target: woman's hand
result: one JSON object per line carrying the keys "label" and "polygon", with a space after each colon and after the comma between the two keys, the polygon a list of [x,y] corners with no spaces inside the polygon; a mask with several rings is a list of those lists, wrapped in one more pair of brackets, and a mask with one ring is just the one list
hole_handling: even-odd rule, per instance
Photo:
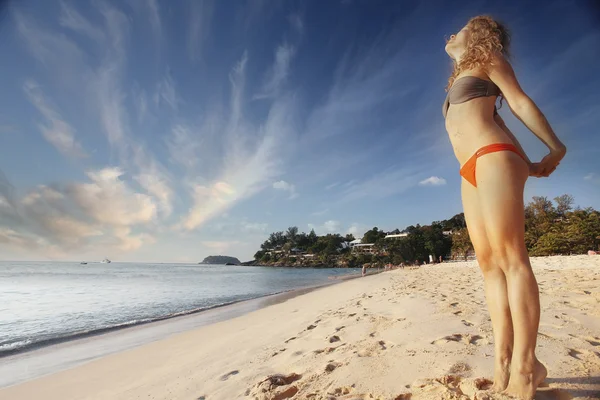
{"label": "woman's hand", "polygon": [[537,177],[548,177],[555,170],[566,153],[566,148],[567,147],[563,146],[559,148],[552,151],[547,155],[538,163],[532,163],[530,166],[530,171],[529,175]]}

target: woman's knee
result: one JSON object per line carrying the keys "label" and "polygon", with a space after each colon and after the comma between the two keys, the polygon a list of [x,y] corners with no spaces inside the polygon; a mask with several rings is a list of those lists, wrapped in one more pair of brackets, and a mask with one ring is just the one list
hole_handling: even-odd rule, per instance
{"label": "woman's knee", "polygon": [[491,252],[491,256],[497,266],[505,272],[505,273],[530,269],[529,259],[525,245],[520,243],[516,244],[504,243],[504,244],[493,246]]}
{"label": "woman's knee", "polygon": [[494,263],[493,256],[491,249],[482,250],[476,251],[476,255],[478,264],[482,272],[485,274],[498,268],[498,266]]}

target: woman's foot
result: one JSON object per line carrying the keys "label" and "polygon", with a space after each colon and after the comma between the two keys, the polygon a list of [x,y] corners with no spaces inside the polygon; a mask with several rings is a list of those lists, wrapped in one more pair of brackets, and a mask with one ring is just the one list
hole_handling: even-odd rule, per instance
{"label": "woman's foot", "polygon": [[507,387],[509,383],[510,373],[510,361],[503,362],[501,361],[496,361],[493,383],[491,390],[495,392],[500,392],[504,391]]}
{"label": "woman's foot", "polygon": [[526,372],[512,371],[508,385],[506,389],[503,393],[517,398],[521,400],[533,400],[537,389],[543,382],[547,375],[547,371],[543,364],[538,360],[536,359],[532,372]]}

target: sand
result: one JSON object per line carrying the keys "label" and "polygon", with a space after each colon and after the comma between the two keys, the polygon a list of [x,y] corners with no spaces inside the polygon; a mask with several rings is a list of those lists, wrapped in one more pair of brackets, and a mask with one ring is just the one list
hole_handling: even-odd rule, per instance
{"label": "sand", "polygon": [[[348,281],[314,291],[239,317],[183,333],[133,349],[107,356],[77,367],[0,390],[0,399],[42,399],[46,400],[89,399],[185,399],[193,400],[280,399],[502,399],[506,397],[489,393],[486,389],[493,370],[493,335],[484,297],[482,277],[474,261],[442,264],[393,271]],[[535,399],[600,399],[600,256],[534,257],[532,263],[540,286],[542,311],[538,342],[538,358],[549,368],[548,387],[539,389]]]}

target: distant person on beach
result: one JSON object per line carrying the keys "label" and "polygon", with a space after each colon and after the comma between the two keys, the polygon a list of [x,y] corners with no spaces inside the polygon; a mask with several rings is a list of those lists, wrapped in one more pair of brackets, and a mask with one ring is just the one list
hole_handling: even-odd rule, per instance
{"label": "distant person on beach", "polygon": [[[566,147],[557,137],[543,114],[520,86],[508,60],[510,37],[505,26],[488,16],[473,17],[457,34],[450,36],[445,45],[446,52],[453,59],[453,70],[448,81],[446,99],[443,106],[445,123],[455,155],[460,164],[462,202],[467,226],[484,279],[487,302],[491,316],[495,345],[495,368],[493,389],[521,399],[533,399],[537,388],[545,379],[547,371],[535,354],[536,342],[540,316],[539,290],[530,263],[524,239],[524,186],[529,176],[548,177],[556,168],[566,153]],[[498,97],[507,102],[512,113],[548,147],[549,152],[540,162],[532,163],[515,137],[498,114],[495,104]]]}
{"label": "distant person on beach", "polygon": [[364,264],[362,267],[362,276],[364,277],[366,273],[366,267]]}

